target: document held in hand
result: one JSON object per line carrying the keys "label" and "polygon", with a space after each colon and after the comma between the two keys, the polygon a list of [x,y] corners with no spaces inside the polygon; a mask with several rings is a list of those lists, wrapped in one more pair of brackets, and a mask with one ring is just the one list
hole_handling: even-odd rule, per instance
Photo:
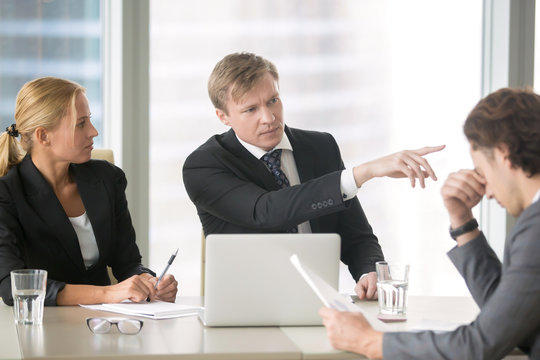
{"label": "document held in hand", "polygon": [[357,312],[361,312],[360,308],[356,306],[352,303],[313,271],[309,267],[302,263],[296,254],[294,254],[290,257],[290,261],[307,283],[316,294],[325,306],[341,311]]}
{"label": "document held in hand", "polygon": [[108,304],[94,305],[80,305],[83,307],[97,310],[113,312],[128,315],[139,316],[157,319],[165,319],[186,316],[197,315],[202,308],[197,306],[193,306],[167,302],[160,301],[136,303],[128,301],[125,302]]}

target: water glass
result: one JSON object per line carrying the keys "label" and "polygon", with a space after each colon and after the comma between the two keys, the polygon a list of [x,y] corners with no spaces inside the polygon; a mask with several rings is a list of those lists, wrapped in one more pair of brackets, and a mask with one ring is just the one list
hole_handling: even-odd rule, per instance
{"label": "water glass", "polygon": [[21,324],[42,325],[44,303],[47,281],[47,271],[35,269],[22,269],[20,270],[14,270],[10,273],[14,306],[15,322]]}
{"label": "water glass", "polygon": [[407,309],[407,298],[409,274],[409,264],[404,263],[380,261],[376,263],[378,300],[379,304],[379,313],[384,315],[401,316],[405,316]]}

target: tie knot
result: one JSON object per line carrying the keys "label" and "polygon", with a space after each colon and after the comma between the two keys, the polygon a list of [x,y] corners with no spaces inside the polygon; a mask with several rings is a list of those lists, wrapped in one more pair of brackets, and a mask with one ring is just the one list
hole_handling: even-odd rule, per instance
{"label": "tie knot", "polygon": [[263,155],[261,159],[271,170],[276,168],[280,168],[281,163],[280,159],[282,150],[281,149],[277,149]]}

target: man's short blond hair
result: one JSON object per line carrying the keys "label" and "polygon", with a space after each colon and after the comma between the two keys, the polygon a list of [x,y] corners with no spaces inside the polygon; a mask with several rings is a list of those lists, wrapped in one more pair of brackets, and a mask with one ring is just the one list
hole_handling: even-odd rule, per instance
{"label": "man's short blond hair", "polygon": [[280,77],[274,64],[260,56],[246,52],[229,54],[216,64],[210,76],[208,83],[208,92],[211,100],[215,108],[227,112],[226,104],[229,99],[229,90],[231,93],[232,99],[237,102],[248,92],[269,72],[278,83]]}

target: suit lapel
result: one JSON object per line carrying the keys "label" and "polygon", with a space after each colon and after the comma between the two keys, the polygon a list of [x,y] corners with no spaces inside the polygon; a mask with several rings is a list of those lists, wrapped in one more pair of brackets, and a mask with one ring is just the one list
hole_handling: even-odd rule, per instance
{"label": "suit lapel", "polygon": [[224,162],[232,165],[240,171],[242,175],[246,177],[251,181],[260,186],[268,190],[277,190],[280,188],[273,176],[261,160],[252,155],[249,151],[242,146],[238,140],[233,130],[232,129],[218,137],[218,141],[227,151],[220,152],[222,156],[227,157]]}
{"label": "suit lapel", "polygon": [[83,202],[87,215],[91,223],[92,227],[99,251],[99,260],[106,259],[109,252],[108,245],[112,243],[110,236],[112,233],[112,221],[113,215],[109,200],[110,197],[103,181],[87,168],[80,165],[72,164],[70,169],[77,183],[79,193]]}
{"label": "suit lapel", "polygon": [[[317,165],[303,133],[295,129],[291,129],[286,126],[285,131],[293,149],[293,154],[299,177],[301,183],[307,182],[315,177],[315,170]],[[309,221],[312,233],[316,233],[320,232],[320,221],[316,218]]]}
{"label": "suit lapel", "polygon": [[21,166],[22,177],[28,192],[28,198],[38,216],[41,218],[45,226],[49,228],[50,234],[56,238],[66,251],[69,257],[76,267],[80,269],[85,269],[77,236],[63,208],[51,187],[33,163],[28,154],[23,160]]}

